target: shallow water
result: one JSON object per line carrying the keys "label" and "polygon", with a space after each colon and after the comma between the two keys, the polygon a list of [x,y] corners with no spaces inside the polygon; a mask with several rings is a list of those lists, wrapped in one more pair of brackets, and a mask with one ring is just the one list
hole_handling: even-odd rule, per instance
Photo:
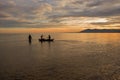
{"label": "shallow water", "polygon": [[[33,39],[31,44],[29,44],[27,39],[28,35],[29,34],[0,34],[0,80],[120,80],[120,34],[106,33],[99,33],[95,34],[89,33],[54,33],[50,34],[55,38],[55,41],[50,43],[46,42],[41,43],[37,41],[40,35],[41,34],[32,34]],[[47,37],[47,33],[43,36]]]}

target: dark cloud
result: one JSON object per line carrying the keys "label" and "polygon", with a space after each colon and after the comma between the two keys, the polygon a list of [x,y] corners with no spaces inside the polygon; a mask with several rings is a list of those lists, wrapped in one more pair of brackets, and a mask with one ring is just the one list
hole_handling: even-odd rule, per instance
{"label": "dark cloud", "polygon": [[[97,22],[99,23],[93,23],[91,24],[98,25],[109,25],[116,24],[120,24],[120,22],[111,22],[103,23]],[[119,25],[119,27],[120,27],[120,26]]]}
{"label": "dark cloud", "polygon": [[107,5],[108,4],[114,2],[114,0],[93,0],[89,1],[86,5],[89,7],[101,6],[105,4]]}
{"label": "dark cloud", "polygon": [[7,28],[12,27],[16,27],[22,25],[21,23],[14,20],[0,20],[0,26],[3,27],[9,27]]}
{"label": "dark cloud", "polygon": [[73,4],[84,4],[84,1],[78,0],[73,2],[71,3]]}
{"label": "dark cloud", "polygon": [[9,14],[7,14],[3,12],[0,13],[0,18],[5,18],[9,17]]}
{"label": "dark cloud", "polygon": [[91,17],[100,17],[104,16],[102,17],[113,16],[117,16],[118,15],[119,17],[120,13],[120,7],[116,7],[118,8],[104,10],[103,8],[103,10],[95,9],[86,10],[81,12],[72,12],[71,10],[70,14],[66,15],[67,16],[73,16],[78,17],[82,16]]}

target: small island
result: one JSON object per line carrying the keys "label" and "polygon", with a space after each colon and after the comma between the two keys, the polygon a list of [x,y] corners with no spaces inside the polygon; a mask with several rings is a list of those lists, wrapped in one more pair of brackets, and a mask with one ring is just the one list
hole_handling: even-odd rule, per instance
{"label": "small island", "polygon": [[81,33],[120,33],[120,29],[86,29],[80,32]]}

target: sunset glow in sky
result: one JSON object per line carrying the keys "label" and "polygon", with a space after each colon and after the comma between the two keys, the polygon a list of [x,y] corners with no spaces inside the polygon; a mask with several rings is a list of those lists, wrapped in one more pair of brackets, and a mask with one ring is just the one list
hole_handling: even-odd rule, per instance
{"label": "sunset glow in sky", "polygon": [[0,32],[4,33],[5,32],[45,32],[69,32],[80,31],[81,29],[92,28],[109,29],[113,28],[116,29],[120,29],[120,0],[0,0]]}

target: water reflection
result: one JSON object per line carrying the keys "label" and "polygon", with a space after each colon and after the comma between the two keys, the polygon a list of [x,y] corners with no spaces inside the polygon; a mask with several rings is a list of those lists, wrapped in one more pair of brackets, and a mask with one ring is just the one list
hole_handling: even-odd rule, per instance
{"label": "water reflection", "polygon": [[78,34],[80,33],[75,34],[71,34],[65,33],[66,34],[60,33],[62,34],[53,34],[55,39],[55,42],[38,42],[38,40],[39,34],[37,34],[33,35],[32,45],[30,46],[28,45],[29,41],[25,39],[27,38],[25,37],[29,35],[19,35],[21,36],[15,35],[5,37],[3,36],[0,43],[0,65],[1,63],[0,70],[0,79],[3,80],[31,80],[119,80],[120,78],[120,57],[119,53],[120,47],[120,35],[118,34]]}
{"label": "water reflection", "polygon": [[119,41],[120,40],[120,36],[119,38],[120,34],[118,33],[66,33],[62,34],[54,35],[54,37],[58,40],[65,40],[70,41],[68,40],[72,41],[70,40],[76,41],[89,42],[93,42],[102,44],[111,43],[115,43]]}
{"label": "water reflection", "polygon": [[45,42],[41,41],[40,42],[41,47],[43,47],[43,45],[49,47],[49,49],[54,42],[49,41]]}
{"label": "water reflection", "polygon": [[49,48],[50,48],[53,42],[48,42],[48,44]]}

